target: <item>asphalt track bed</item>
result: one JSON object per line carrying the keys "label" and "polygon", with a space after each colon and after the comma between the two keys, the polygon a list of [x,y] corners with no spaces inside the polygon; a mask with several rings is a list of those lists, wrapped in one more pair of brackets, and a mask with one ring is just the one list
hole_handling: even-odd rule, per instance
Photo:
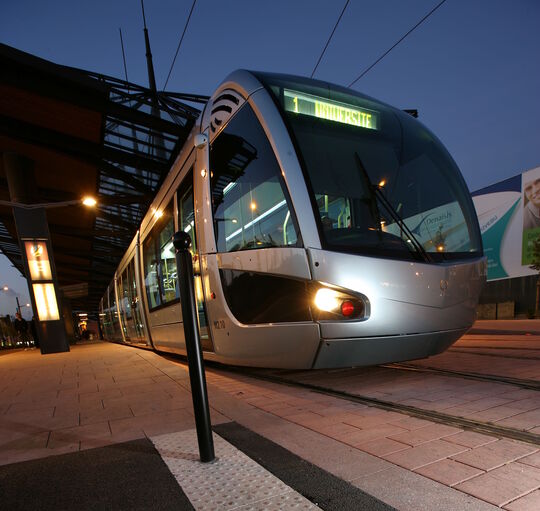
{"label": "asphalt track bed", "polygon": [[[2,509],[13,511],[92,510],[101,509],[130,510],[187,511],[195,509],[148,438],[110,446],[7,465],[0,467],[0,501]],[[390,511],[395,509],[359,489],[310,463],[271,441],[236,423],[232,422],[215,426],[214,431],[292,488],[325,511]]]}
{"label": "asphalt track bed", "polygon": [[0,466],[0,509],[15,511],[102,510],[100,509],[123,510],[189,511],[194,509],[149,439],[142,439],[99,448],[8,465]]}

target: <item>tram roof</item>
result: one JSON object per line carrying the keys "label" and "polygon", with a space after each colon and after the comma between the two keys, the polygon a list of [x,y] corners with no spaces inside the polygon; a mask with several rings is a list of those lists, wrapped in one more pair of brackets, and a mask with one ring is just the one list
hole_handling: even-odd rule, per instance
{"label": "tram roof", "polygon": [[[205,103],[209,98],[205,96],[152,90],[129,82],[88,71],[59,65],[0,43],[0,152],[15,152],[34,160],[37,190],[36,203],[51,203],[75,200],[87,195],[95,196],[100,206],[92,209],[75,206],[46,209],[59,284],[66,296],[71,298],[74,308],[94,311],[121,258],[137,230],[141,220],[190,132],[200,112],[191,103]],[[0,206],[0,249],[22,273],[23,264],[10,206]],[[0,199],[9,201],[10,197],[3,164],[0,158]]]}

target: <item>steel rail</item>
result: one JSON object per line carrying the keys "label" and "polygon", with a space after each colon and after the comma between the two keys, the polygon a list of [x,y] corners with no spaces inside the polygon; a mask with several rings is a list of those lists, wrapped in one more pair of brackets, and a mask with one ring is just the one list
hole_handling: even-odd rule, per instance
{"label": "steel rail", "polygon": [[439,374],[456,377],[470,379],[509,384],[527,389],[540,390],[540,381],[529,379],[523,379],[508,377],[498,375],[459,371],[428,366],[419,366],[410,364],[398,363],[393,363],[391,364],[384,364],[380,366],[385,368],[435,374]]}

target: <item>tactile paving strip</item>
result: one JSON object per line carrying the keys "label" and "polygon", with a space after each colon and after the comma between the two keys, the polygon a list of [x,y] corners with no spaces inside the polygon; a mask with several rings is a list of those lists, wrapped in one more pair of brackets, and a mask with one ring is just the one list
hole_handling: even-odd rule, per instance
{"label": "tactile paving strip", "polygon": [[156,448],[194,507],[198,511],[221,510],[261,511],[280,510],[316,510],[320,509],[215,433],[213,435],[216,460],[210,463],[200,463],[199,458],[196,430],[188,430],[157,436],[151,438]]}

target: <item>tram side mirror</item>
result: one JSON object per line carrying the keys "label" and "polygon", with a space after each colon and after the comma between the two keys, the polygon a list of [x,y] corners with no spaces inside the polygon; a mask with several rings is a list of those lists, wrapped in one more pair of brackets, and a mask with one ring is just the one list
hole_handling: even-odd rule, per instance
{"label": "tram side mirror", "polygon": [[196,134],[194,138],[194,147],[197,149],[201,149],[206,146],[208,142],[208,138],[206,134]]}

